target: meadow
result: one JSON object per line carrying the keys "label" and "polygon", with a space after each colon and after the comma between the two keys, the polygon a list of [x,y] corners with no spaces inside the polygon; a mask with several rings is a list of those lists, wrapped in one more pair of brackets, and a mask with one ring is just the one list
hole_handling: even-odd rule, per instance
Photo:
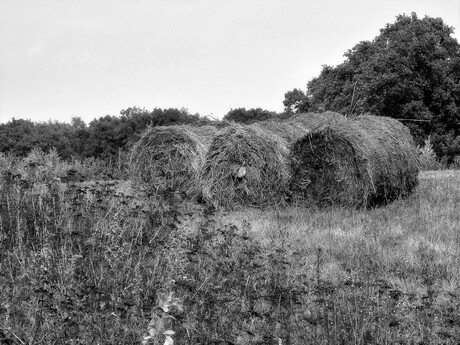
{"label": "meadow", "polygon": [[419,185],[413,195],[383,207],[366,210],[343,208],[308,208],[297,206],[221,211],[184,201],[172,191],[154,199],[132,189],[129,181],[111,181],[64,182],[57,178],[59,162],[47,158],[39,165],[9,163],[4,158],[0,188],[0,344],[142,344],[200,344],[458,344],[460,340],[460,171],[423,171],[419,177]]}

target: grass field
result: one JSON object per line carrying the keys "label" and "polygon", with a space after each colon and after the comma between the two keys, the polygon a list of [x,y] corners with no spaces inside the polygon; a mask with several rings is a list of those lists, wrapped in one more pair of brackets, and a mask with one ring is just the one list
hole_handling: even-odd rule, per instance
{"label": "grass field", "polygon": [[[251,210],[238,212],[221,217],[227,221],[241,227],[245,223],[249,223],[253,233],[262,243],[274,237],[283,240],[293,251],[304,252],[305,269],[315,270],[316,250],[321,249],[323,266],[322,275],[323,279],[333,279],[335,283],[344,282],[348,277],[347,271],[369,271],[376,277],[397,285],[405,293],[420,294],[427,289],[426,280],[432,279],[435,286],[446,293],[455,293],[460,287],[460,171],[430,171],[421,173],[419,186],[416,194],[407,199],[397,201],[385,207],[362,211],[345,209],[328,209],[324,210],[299,208],[276,209],[268,211]],[[423,277],[430,273],[432,277]]]}
{"label": "grass field", "polygon": [[[312,293],[311,300],[302,302],[318,313],[324,312],[324,308],[332,308],[329,317],[332,326],[339,324],[334,313],[339,308],[345,309],[345,317],[353,319],[346,327],[354,327],[353,343],[417,343],[455,344],[460,342],[460,171],[427,171],[420,174],[420,184],[415,195],[382,208],[361,211],[346,209],[308,209],[295,207],[267,210],[246,210],[222,215],[218,218],[224,224],[235,224],[239,228],[248,227],[260,243],[267,247],[280,245],[289,264],[288,277],[294,280],[304,275],[318,285],[325,287],[319,304],[313,302],[317,297],[317,291]],[[337,338],[324,334],[316,339],[306,337],[311,343],[321,342],[338,343]],[[376,306],[376,300],[388,297],[384,305]],[[325,315],[315,315],[320,320],[324,320]],[[385,321],[379,324],[376,320],[382,317]]]}
{"label": "grass field", "polygon": [[178,203],[172,194],[162,201],[154,200],[146,201],[130,189],[129,183],[98,183],[62,186],[52,179],[41,182],[40,186],[3,176],[0,185],[0,343],[25,344],[163,344],[169,336],[178,344],[456,344],[460,343],[460,171],[430,171],[421,173],[419,187],[414,195],[381,208],[369,210],[284,208],[250,209],[228,212],[217,212],[195,205]]}

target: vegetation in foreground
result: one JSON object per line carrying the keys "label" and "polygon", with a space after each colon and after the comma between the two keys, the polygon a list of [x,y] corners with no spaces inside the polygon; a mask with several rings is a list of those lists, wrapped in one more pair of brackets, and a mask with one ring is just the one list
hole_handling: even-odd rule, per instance
{"label": "vegetation in foreground", "polygon": [[13,162],[0,174],[0,342],[14,344],[170,344],[172,339],[181,344],[458,344],[460,331],[460,173],[453,171],[425,172],[421,177],[416,194],[385,207],[369,210],[288,208],[220,213],[194,205],[181,203],[174,193],[165,193],[160,200],[148,200],[112,180],[89,183],[63,183],[55,178],[53,163],[36,166],[25,165],[23,175],[15,174]]}

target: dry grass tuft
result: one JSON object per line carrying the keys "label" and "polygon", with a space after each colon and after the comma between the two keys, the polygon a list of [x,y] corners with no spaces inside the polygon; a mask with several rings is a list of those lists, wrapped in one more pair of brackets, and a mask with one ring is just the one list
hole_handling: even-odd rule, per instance
{"label": "dry grass tuft", "polygon": [[215,127],[210,126],[196,127],[183,125],[179,126],[152,127],[146,130],[132,149],[130,160],[130,175],[135,186],[142,187],[154,192],[169,191],[177,191],[183,193],[188,197],[195,197],[198,192],[198,180],[204,157],[212,138],[218,131]]}
{"label": "dry grass tuft", "polygon": [[398,121],[390,118],[362,115],[353,120],[340,121],[335,124],[329,125],[313,132],[297,141],[293,146],[291,160],[293,177],[292,182],[292,189],[296,195],[310,203],[322,205],[338,205],[358,207],[368,207],[386,203],[411,193],[418,183],[419,164],[417,150],[408,129]]}

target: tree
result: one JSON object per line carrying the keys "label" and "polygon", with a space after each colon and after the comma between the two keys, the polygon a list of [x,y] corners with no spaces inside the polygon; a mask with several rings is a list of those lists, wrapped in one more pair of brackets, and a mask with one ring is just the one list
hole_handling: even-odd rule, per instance
{"label": "tree", "polygon": [[28,120],[18,119],[13,118],[12,120],[5,124],[0,124],[0,152],[8,152],[15,155],[20,156],[25,156],[32,149],[34,145],[31,139],[35,136],[35,125],[32,121]]}
{"label": "tree", "polygon": [[237,123],[249,124],[253,123],[267,120],[275,118],[277,116],[276,112],[273,112],[259,108],[246,110],[246,108],[239,108],[230,110],[224,117],[223,120],[226,121],[239,122]]}
{"label": "tree", "polygon": [[305,93],[301,90],[296,88],[291,91],[285,92],[285,99],[283,103],[285,107],[285,113],[300,113],[307,112],[310,107],[309,101]]}
{"label": "tree", "polygon": [[88,143],[91,144],[87,146],[89,152],[87,152],[85,156],[89,156],[106,159],[116,156],[118,153],[119,149],[123,147],[125,143],[125,136],[121,137],[117,135],[119,125],[121,120],[115,116],[106,115],[90,122],[89,127],[89,134]]}
{"label": "tree", "polygon": [[81,118],[81,117],[74,116],[71,120],[71,126],[76,130],[85,130],[87,127],[86,123]]}
{"label": "tree", "polygon": [[[448,155],[450,160],[456,155],[460,155],[457,138],[460,134],[460,47],[456,39],[452,37],[453,29],[443,23],[442,19],[427,17],[420,19],[413,12],[410,16],[399,15],[394,24],[387,24],[373,41],[364,41],[359,43],[345,54],[346,60],[336,67],[324,66],[319,76],[308,82],[306,96],[295,102],[308,104],[310,109],[314,111],[332,110],[345,114],[358,114],[368,112],[381,116],[388,116],[403,120],[410,128],[419,144],[430,135],[434,138],[434,149],[438,155]],[[290,105],[293,91],[286,93],[285,102]]]}
{"label": "tree", "polygon": [[54,148],[58,152],[60,157],[64,159],[70,159],[76,153],[72,145],[73,143],[73,129],[71,124],[54,121],[49,121],[47,122],[35,123],[34,134],[31,139],[34,148],[41,149],[44,153]]}

